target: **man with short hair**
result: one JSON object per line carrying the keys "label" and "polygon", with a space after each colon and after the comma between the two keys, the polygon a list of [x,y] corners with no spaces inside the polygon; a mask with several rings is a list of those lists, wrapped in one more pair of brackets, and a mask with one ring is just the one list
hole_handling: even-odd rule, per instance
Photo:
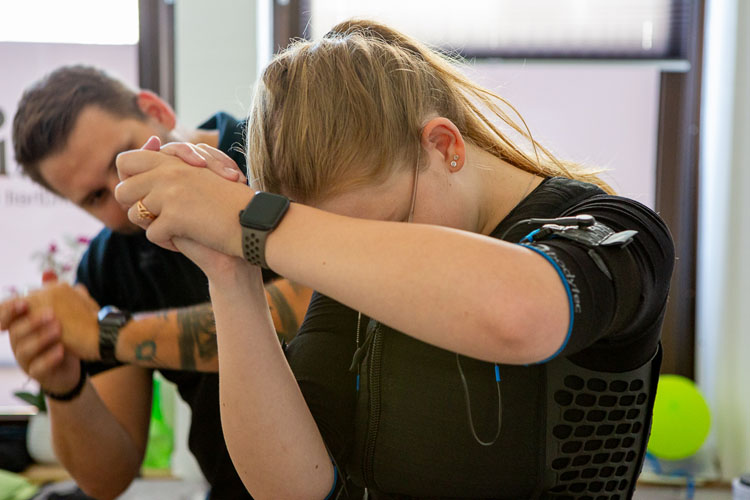
{"label": "man with short hair", "polygon": [[[221,112],[196,129],[177,137],[175,114],[167,103],[149,91],[134,91],[96,68],[74,66],[60,68],[27,90],[20,101],[12,129],[16,159],[30,178],[58,195],[68,198],[107,226],[93,240],[78,268],[77,280],[86,290],[53,283],[23,298],[0,303],[0,327],[9,330],[14,353],[23,370],[38,381],[48,396],[55,450],[60,460],[85,492],[100,499],[113,498],[120,494],[138,474],[147,442],[151,402],[152,368],[174,383],[193,411],[189,445],[211,487],[210,499],[249,498],[229,458],[220,426],[216,336],[206,279],[198,267],[182,255],[149,243],[143,231],[128,220],[127,212],[113,197],[119,180],[114,161],[120,152],[141,147],[154,134],[164,142],[175,139],[218,147],[244,170],[242,123]],[[282,279],[265,284],[278,334],[282,336],[293,336],[309,302],[311,291]],[[199,158],[209,150],[198,147],[178,153]],[[236,170],[221,173],[228,178],[244,179]],[[131,317],[130,313],[153,311]]]}

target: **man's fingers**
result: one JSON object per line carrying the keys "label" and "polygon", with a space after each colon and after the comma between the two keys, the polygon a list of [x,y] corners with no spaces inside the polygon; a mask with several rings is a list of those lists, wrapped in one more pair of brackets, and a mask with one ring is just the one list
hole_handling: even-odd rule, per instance
{"label": "man's fingers", "polygon": [[24,323],[14,327],[13,335],[14,335],[12,344],[14,349],[14,353],[21,366],[27,366],[42,352],[49,348],[53,343],[60,342],[61,338],[61,326],[57,320],[41,317],[27,319]]}
{"label": "man's fingers", "polygon": [[13,322],[28,311],[28,302],[22,299],[12,299],[0,304],[0,330],[8,330]]}
{"label": "man's fingers", "polygon": [[29,376],[38,381],[44,380],[50,377],[53,371],[61,365],[64,357],[64,348],[62,344],[58,342],[50,346],[33,359],[29,364],[27,372]]}

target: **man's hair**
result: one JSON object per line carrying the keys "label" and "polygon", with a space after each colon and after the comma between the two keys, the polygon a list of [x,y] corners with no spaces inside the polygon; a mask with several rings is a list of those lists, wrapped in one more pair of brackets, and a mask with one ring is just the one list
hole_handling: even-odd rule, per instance
{"label": "man's hair", "polygon": [[13,122],[13,140],[15,157],[26,175],[52,192],[57,192],[41,175],[39,168],[41,161],[62,150],[65,146],[81,112],[88,106],[95,105],[117,116],[144,119],[145,115],[138,106],[136,92],[97,68],[77,65],[61,67],[26,89],[20,100]]}

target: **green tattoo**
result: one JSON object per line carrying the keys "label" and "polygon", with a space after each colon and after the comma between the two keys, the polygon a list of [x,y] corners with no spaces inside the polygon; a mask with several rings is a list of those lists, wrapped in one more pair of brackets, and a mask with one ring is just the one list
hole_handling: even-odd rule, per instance
{"label": "green tattoo", "polygon": [[153,361],[156,356],[156,343],[152,340],[142,342],[136,346],[135,352],[136,360],[141,361]]}

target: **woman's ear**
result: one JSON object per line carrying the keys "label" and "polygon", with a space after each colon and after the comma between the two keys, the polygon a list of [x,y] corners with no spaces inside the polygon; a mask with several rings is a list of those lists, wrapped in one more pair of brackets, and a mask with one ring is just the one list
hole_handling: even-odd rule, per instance
{"label": "woman's ear", "polygon": [[465,144],[462,135],[453,122],[443,117],[437,117],[429,120],[424,126],[422,130],[421,137],[422,147],[426,152],[431,161],[445,165],[451,172],[457,172],[462,168],[465,162]]}
{"label": "woman's ear", "polygon": [[141,90],[137,95],[137,103],[140,109],[150,118],[152,118],[170,131],[174,129],[176,125],[176,114],[169,104],[153,92],[146,90]]}

